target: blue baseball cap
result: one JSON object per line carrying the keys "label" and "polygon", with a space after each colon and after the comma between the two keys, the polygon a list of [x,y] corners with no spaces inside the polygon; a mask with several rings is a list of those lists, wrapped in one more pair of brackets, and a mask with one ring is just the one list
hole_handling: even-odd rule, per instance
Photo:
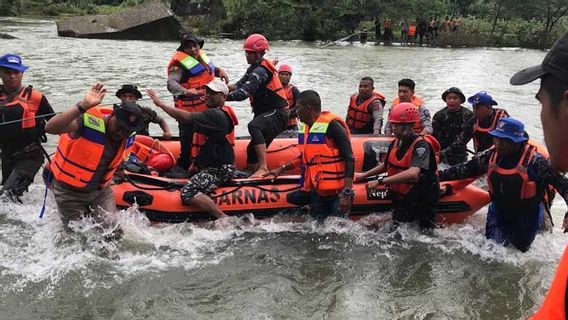
{"label": "blue baseball cap", "polygon": [[498,105],[498,103],[497,102],[493,100],[492,96],[488,94],[485,91],[481,91],[468,98],[467,101],[474,106],[477,105],[490,105],[488,106]]}
{"label": "blue baseball cap", "polygon": [[20,56],[13,54],[6,54],[0,57],[0,67],[2,67],[17,70],[23,72],[27,70],[28,68],[29,67],[22,64],[22,60]]}
{"label": "blue baseball cap", "polygon": [[495,129],[489,132],[489,134],[495,137],[509,139],[516,143],[518,143],[529,140],[525,135],[524,124],[520,121],[516,119],[508,117],[500,119]]}

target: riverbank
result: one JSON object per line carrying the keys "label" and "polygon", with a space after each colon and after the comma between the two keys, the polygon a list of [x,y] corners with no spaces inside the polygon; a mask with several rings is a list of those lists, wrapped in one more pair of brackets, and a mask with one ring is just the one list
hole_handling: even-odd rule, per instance
{"label": "riverbank", "polygon": [[[368,9],[368,13],[354,12],[340,6],[326,8],[329,4],[323,4],[297,3],[293,0],[285,3],[269,1],[251,3],[238,0],[225,0],[217,4],[227,15],[222,18],[203,15],[179,17],[185,27],[203,36],[214,37],[227,37],[240,39],[260,30],[271,40],[333,41],[355,33],[354,40],[358,40],[358,30],[368,29],[369,42],[375,42],[375,32],[374,13],[380,5]],[[461,22],[458,31],[443,32],[443,14],[439,14],[436,31],[437,37],[424,37],[423,44],[435,47],[516,47],[545,49],[550,47],[556,38],[568,28],[568,20],[565,12],[558,17],[546,17],[546,23],[535,18],[508,16],[501,12],[493,15],[486,11],[460,8],[471,15],[460,18]],[[97,1],[97,5],[84,0],[48,2],[36,0],[10,0],[0,2],[0,15],[9,15],[21,17],[48,17],[56,19],[60,17],[116,13],[147,0],[117,0]],[[401,21],[411,23],[416,14],[396,12],[392,21],[394,42],[400,41],[401,29]],[[385,17],[379,17],[382,21],[377,26],[383,30]],[[433,12],[443,12],[448,9],[438,8]],[[163,1],[169,7],[173,1]],[[421,14],[429,25],[430,19]]]}

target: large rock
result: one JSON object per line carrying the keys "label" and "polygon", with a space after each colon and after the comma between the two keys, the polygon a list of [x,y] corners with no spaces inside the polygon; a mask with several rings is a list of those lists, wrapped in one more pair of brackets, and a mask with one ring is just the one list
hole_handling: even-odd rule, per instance
{"label": "large rock", "polygon": [[174,13],[178,16],[197,16],[201,15],[210,16],[217,18],[226,19],[226,12],[225,7],[222,0],[171,0],[171,8]]}
{"label": "large rock", "polygon": [[64,37],[111,39],[152,40],[177,40],[182,29],[181,24],[168,8],[159,2],[151,2],[130,8],[125,11],[108,15],[78,16],[64,19],[57,22],[58,35]]}

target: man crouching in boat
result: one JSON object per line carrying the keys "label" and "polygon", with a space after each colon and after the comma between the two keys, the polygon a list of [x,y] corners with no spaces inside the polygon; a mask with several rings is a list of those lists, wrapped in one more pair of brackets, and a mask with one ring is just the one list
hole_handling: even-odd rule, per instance
{"label": "man crouching in boat", "polygon": [[320,221],[329,216],[347,217],[350,211],[354,194],[352,188],[354,172],[354,160],[350,137],[349,129],[344,121],[338,116],[326,111],[321,111],[321,101],[318,92],[311,90],[301,92],[296,103],[297,113],[301,122],[299,127],[298,144],[303,146],[303,151],[301,157],[272,170],[263,176],[278,176],[287,169],[291,169],[296,165],[302,164],[304,169],[302,176],[302,190],[298,191],[289,195],[289,199],[297,198],[305,196],[309,197],[310,215]]}
{"label": "man crouching in boat", "polygon": [[382,185],[386,185],[393,202],[393,231],[400,222],[409,222],[418,221],[421,229],[426,230],[434,227],[435,210],[439,197],[439,185],[436,173],[437,167],[434,151],[430,143],[420,135],[414,132],[413,126],[420,120],[418,109],[412,104],[404,102],[393,107],[389,115],[389,121],[392,125],[393,131],[396,138],[390,146],[385,162],[366,172],[356,174],[356,181],[361,181],[368,177],[386,172],[388,176],[381,176],[377,180],[367,183],[367,189],[375,189]]}
{"label": "man crouching in boat", "polygon": [[217,218],[227,217],[209,196],[215,189],[231,180],[235,174],[235,168],[234,163],[235,159],[233,147],[234,141],[234,126],[238,124],[237,117],[232,108],[225,105],[225,100],[229,92],[228,86],[222,81],[216,78],[205,86],[206,90],[204,101],[208,109],[201,112],[187,112],[167,105],[159,99],[152,89],[146,91],[156,105],[182,124],[192,125],[194,132],[191,154],[194,162],[190,170],[195,173],[181,191],[182,204],[191,205],[206,211]]}
{"label": "man crouching in boat", "polygon": [[[522,252],[526,252],[533,241],[542,223],[545,206],[544,202],[548,185],[552,185],[568,204],[568,179],[554,170],[547,159],[541,154],[536,151],[536,147],[527,142],[528,138],[524,134],[524,123],[512,118],[501,118],[498,123],[496,129],[489,132],[494,138],[494,147],[487,150],[477,155],[470,161],[453,166],[440,172],[440,181],[458,180],[487,174],[489,190],[492,201],[487,216],[485,235],[487,239],[492,239],[497,242],[505,245],[512,244]],[[563,223],[564,230],[568,229],[568,216]]]}
{"label": "man crouching in boat", "polygon": [[[70,221],[79,219],[84,216],[90,216],[107,232],[111,222],[111,214],[117,211],[113,194],[110,184],[115,171],[128,156],[135,137],[134,132],[143,128],[144,124],[142,111],[138,105],[130,102],[123,103],[115,109],[99,106],[107,91],[102,84],[98,83],[92,86],[81,101],[67,110],[55,116],[46,123],[45,132],[52,134],[60,134],[59,141],[48,170],[51,174],[51,188],[54,194],[61,219],[67,229]],[[123,233],[119,227],[114,227],[111,233],[104,236],[111,239],[119,236]]]}

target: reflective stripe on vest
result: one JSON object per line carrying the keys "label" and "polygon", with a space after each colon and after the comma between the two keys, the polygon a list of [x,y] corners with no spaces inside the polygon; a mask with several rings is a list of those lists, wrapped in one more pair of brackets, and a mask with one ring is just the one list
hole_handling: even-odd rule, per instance
{"label": "reflective stripe on vest", "polygon": [[381,100],[384,101],[385,99],[384,95],[373,90],[372,96],[367,99],[358,105],[357,100],[358,94],[353,94],[350,99],[350,103],[347,112],[346,123],[350,129],[363,129],[371,124],[371,129],[372,131],[373,116],[372,112],[373,111],[369,112],[368,108],[370,104],[377,100]]}
{"label": "reflective stripe on vest", "polygon": [[[415,133],[419,134],[423,131],[424,127],[421,118],[420,121],[414,123],[413,129]],[[420,97],[413,95],[411,102],[418,109],[420,109],[420,107],[424,102]],[[393,100],[392,106],[395,106],[400,103],[400,99],[401,98],[397,97]]]}
{"label": "reflective stripe on vest", "polygon": [[[104,153],[104,147],[106,142],[104,116],[111,113],[113,109],[99,107],[95,107],[88,110],[83,116],[83,126],[79,137],[74,139],[67,133],[61,135],[53,158],[50,165],[50,169],[55,179],[66,184],[76,188],[82,188],[86,187],[91,183],[99,163]],[[130,154],[130,150],[134,142],[135,133],[133,133],[118,150],[114,158],[110,163],[106,173],[101,182],[100,187],[104,187],[110,182],[114,172],[122,162],[128,160]]]}
{"label": "reflective stripe on vest", "polygon": [[298,143],[303,146],[302,160],[305,167],[303,188],[306,190],[315,190],[321,195],[326,196],[337,195],[344,185],[345,171],[345,162],[341,157],[339,151],[334,142],[326,136],[329,125],[332,121],[338,121],[345,129],[349,139],[351,138],[348,127],[340,117],[329,112],[322,112],[321,114],[311,127],[305,124],[299,126],[304,130],[302,135],[298,135]]}
{"label": "reflective stripe on vest", "polygon": [[[392,146],[387,157],[387,172],[388,176],[392,176],[399,173],[409,169],[411,165],[413,152],[416,144],[420,141],[426,141],[422,136],[418,136],[411,144],[403,156],[400,160],[396,157],[399,149],[398,145],[400,140],[396,139],[392,142]],[[390,184],[389,189],[395,193],[400,196],[406,195],[410,189],[414,186],[414,184],[408,183],[400,183],[396,184]]]}
{"label": "reflective stripe on vest", "polygon": [[501,109],[495,109],[493,121],[491,125],[487,128],[480,127],[479,123],[480,119],[478,117],[476,120],[473,127],[473,134],[472,134],[474,146],[474,151],[477,153],[487,149],[480,150],[481,145],[483,137],[486,136],[492,140],[492,137],[490,137],[489,132],[495,129],[500,119],[506,116],[505,110]]}
{"label": "reflective stripe on vest", "polygon": [[204,111],[208,109],[201,99],[205,96],[204,86],[214,79],[215,67],[211,60],[207,57],[205,53],[200,50],[200,59],[196,59],[184,52],[178,51],[173,56],[168,65],[168,76],[173,65],[178,65],[184,69],[184,76],[182,80],[186,78],[188,79],[179,85],[187,89],[194,89],[198,90],[199,95],[193,96],[174,96],[174,102],[176,107],[186,111],[195,112]]}

